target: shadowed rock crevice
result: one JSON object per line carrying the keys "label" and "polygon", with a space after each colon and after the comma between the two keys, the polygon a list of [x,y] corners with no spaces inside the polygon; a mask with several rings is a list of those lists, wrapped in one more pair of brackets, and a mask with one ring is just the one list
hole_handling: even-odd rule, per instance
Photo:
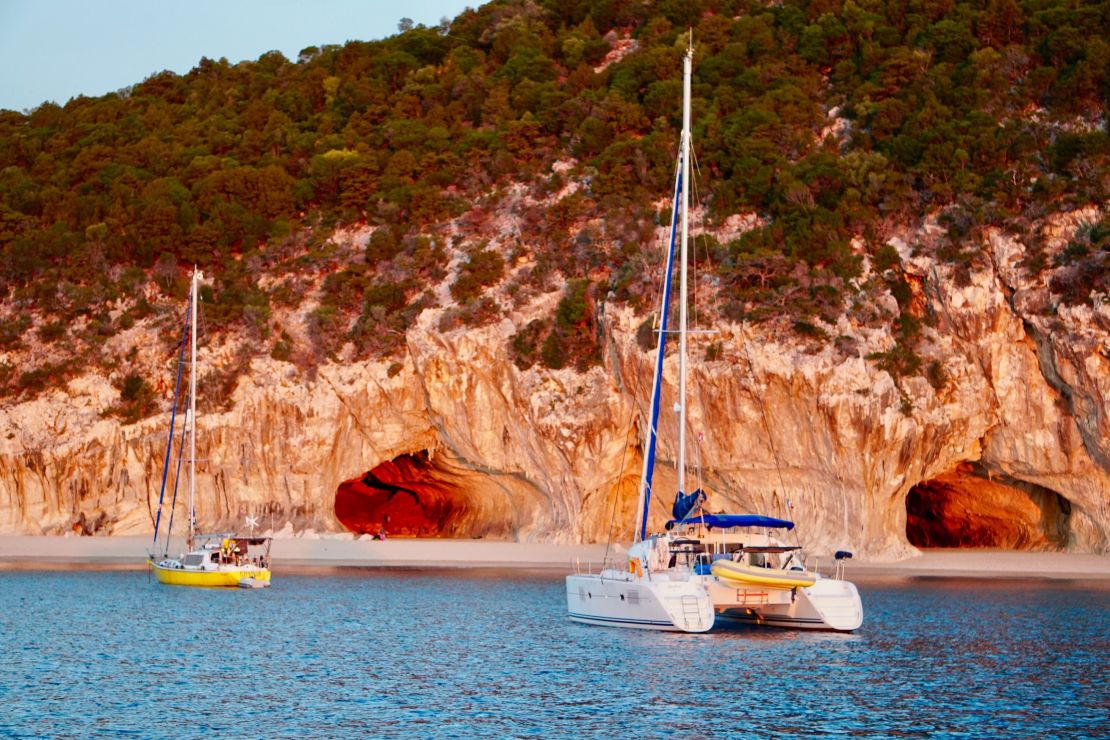
{"label": "shadowed rock crevice", "polygon": [[490,531],[489,523],[484,516],[476,516],[483,507],[478,503],[481,493],[470,488],[466,478],[446,465],[433,460],[426,450],[411,454],[404,454],[380,464],[360,477],[343,482],[337,489],[335,500],[335,516],[345,527],[354,533],[375,535],[384,530],[390,536],[439,537],[456,538],[482,536]]}
{"label": "shadowed rock crevice", "polygon": [[991,475],[977,463],[962,463],[954,470],[918,484],[911,489],[907,498],[907,538],[912,545],[924,548],[997,548],[1021,550],[1064,550],[1068,544],[1071,507],[1068,501],[1054,491],[999,475]]}

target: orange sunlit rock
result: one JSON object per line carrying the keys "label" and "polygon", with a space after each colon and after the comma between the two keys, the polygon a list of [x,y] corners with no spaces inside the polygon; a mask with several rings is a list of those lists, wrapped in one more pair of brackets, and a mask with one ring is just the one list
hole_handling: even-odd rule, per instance
{"label": "orange sunlit rock", "polygon": [[910,491],[907,500],[907,538],[914,546],[926,548],[997,548],[1031,550],[1058,550],[1066,546],[1068,506],[1053,492],[1028,486],[1019,488],[1001,480],[990,478],[970,464],[962,464],[955,470],[919,484]]}
{"label": "orange sunlit rock", "polygon": [[437,537],[449,534],[457,517],[467,509],[463,491],[439,474],[434,466],[430,464],[426,453],[400,456],[381,464],[361,477],[346,481],[338,487],[335,500],[335,515],[346,528],[355,533],[376,535],[383,531],[389,536]]}

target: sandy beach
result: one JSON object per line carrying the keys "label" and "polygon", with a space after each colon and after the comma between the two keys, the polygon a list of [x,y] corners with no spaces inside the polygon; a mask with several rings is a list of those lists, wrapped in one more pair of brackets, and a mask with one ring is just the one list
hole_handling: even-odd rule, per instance
{"label": "sandy beach", "polygon": [[[489,540],[395,539],[380,541],[342,536],[275,538],[271,553],[274,570],[349,567],[419,567],[458,568],[487,567],[533,569],[570,569],[577,562],[599,564],[605,559],[605,545],[569,545],[522,543]],[[0,536],[0,569],[74,567],[145,568],[145,555],[151,547],[150,537],[134,536],[105,537],[53,536]],[[169,552],[176,557],[182,546],[176,540]]]}
{"label": "sandy beach", "polygon": [[[607,555],[604,544],[568,545],[481,540],[399,539],[383,541],[324,535],[313,538],[276,538],[271,552],[275,571],[308,572],[340,568],[408,567],[431,568],[491,568],[569,572],[579,566],[597,568]],[[898,561],[856,560],[847,561],[848,578],[897,577],[931,577],[1081,579],[1110,579],[1110,556],[1051,552],[1024,552],[989,550],[928,550],[920,556]],[[104,537],[0,536],[0,570],[93,568],[102,569],[143,569],[150,539],[138,536]],[[830,557],[818,558],[817,569],[827,574],[834,565]],[[609,559],[619,560],[624,550],[617,547],[609,549]]]}

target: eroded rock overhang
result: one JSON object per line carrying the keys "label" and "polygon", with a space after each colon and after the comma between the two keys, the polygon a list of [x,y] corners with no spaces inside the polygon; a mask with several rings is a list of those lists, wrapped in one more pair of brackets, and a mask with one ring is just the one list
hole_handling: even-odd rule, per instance
{"label": "eroded rock overhang", "polygon": [[996,548],[1016,550],[1062,550],[1067,548],[1071,535],[1070,523],[1072,508],[1068,501],[1055,491],[991,472],[978,463],[965,462],[950,471],[921,482],[911,488],[907,496],[906,536],[910,544],[922,548]]}
{"label": "eroded rock overhang", "polygon": [[536,512],[520,505],[523,498],[514,495],[513,486],[497,474],[469,469],[449,454],[418,450],[382,462],[362,474],[341,483],[335,492],[335,518],[352,533],[397,537],[518,539],[522,528],[528,529]]}

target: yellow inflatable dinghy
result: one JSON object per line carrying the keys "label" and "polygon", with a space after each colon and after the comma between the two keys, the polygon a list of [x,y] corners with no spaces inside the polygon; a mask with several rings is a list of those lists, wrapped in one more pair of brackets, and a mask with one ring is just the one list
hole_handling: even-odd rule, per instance
{"label": "yellow inflatable dinghy", "polygon": [[812,586],[816,580],[816,574],[803,570],[784,570],[747,565],[727,560],[718,560],[712,564],[711,573],[720,579],[740,585],[756,585],[774,588],[791,588]]}

